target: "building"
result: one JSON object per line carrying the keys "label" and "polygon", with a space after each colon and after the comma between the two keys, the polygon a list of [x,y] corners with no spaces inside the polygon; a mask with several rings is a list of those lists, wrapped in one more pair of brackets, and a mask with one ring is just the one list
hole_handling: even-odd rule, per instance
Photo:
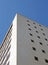
{"label": "building", "polygon": [[36,22],[30,19],[28,19],[28,18],[18,14],[17,13],[12,23],[9,28],[8,32],[6,34],[1,46],[0,47],[0,65],[48,65],[48,28],[40,24],[39,24]]}

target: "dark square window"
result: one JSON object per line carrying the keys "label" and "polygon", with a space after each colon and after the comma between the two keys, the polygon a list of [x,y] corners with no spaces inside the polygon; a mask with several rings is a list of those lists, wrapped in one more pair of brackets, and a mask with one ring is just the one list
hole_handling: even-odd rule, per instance
{"label": "dark square window", "polygon": [[35,60],[38,61],[38,57],[34,56]]}

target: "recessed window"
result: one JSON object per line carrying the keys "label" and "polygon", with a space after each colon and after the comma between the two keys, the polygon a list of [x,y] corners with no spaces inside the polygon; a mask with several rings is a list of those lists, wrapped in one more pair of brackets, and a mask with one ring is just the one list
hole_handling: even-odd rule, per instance
{"label": "recessed window", "polygon": [[45,62],[48,63],[48,59],[45,59]]}
{"label": "recessed window", "polygon": [[31,31],[31,28],[29,28],[27,29]]}
{"label": "recessed window", "polygon": [[42,49],[42,52],[45,53],[45,50]]}
{"label": "recessed window", "polygon": [[27,25],[30,26],[30,24]]}
{"label": "recessed window", "polygon": [[40,36],[38,36],[36,37],[40,39]]}
{"label": "recessed window", "polygon": [[34,40],[30,39],[32,40],[30,41],[34,43]]}
{"label": "recessed window", "polygon": [[29,22],[29,20],[26,21]]}
{"label": "recessed window", "polygon": [[37,62],[38,61],[38,57],[34,56],[34,58]]}
{"label": "recessed window", "polygon": [[44,43],[40,42],[39,41],[40,45],[44,45],[42,44]]}
{"label": "recessed window", "polygon": [[40,25],[39,25],[40,27],[42,26]]}
{"label": "recessed window", "polygon": [[45,37],[45,33],[41,33],[44,35]]}
{"label": "recessed window", "polygon": [[34,36],[30,33],[29,32],[30,36]]}
{"label": "recessed window", "polygon": [[35,25],[34,28],[37,28]]}
{"label": "recessed window", "polygon": [[47,42],[48,40],[47,38],[46,38],[45,39]]}
{"label": "recessed window", "polygon": [[41,30],[42,31],[43,31],[42,27]]}
{"label": "recessed window", "polygon": [[36,51],[36,48],[34,47],[31,48],[35,51]]}
{"label": "recessed window", "polygon": [[33,24],[36,24],[34,21]]}
{"label": "recessed window", "polygon": [[37,30],[36,33],[39,33]]}

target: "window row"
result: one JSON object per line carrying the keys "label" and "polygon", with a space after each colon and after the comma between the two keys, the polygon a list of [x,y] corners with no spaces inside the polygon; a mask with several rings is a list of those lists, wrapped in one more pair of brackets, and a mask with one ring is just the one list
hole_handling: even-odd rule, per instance
{"label": "window row", "polygon": [[[39,58],[36,56],[34,56],[35,61],[39,61]],[[44,59],[45,62],[48,63],[48,59]]]}

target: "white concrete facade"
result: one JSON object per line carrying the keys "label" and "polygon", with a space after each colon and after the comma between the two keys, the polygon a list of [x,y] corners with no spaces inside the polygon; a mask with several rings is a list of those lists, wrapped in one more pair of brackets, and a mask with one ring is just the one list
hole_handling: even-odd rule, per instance
{"label": "white concrete facade", "polygon": [[[8,34],[9,34],[10,37],[9,38],[10,40],[11,38],[11,42],[9,42],[11,43],[7,42],[9,43],[10,47],[9,51],[8,51],[7,55],[10,53],[10,55],[7,61],[6,60],[6,64],[4,64],[5,59],[3,62],[3,64],[1,64],[1,61],[0,64],[1,65],[48,65],[48,28],[42,25],[41,25],[34,21],[29,19],[28,18],[18,14],[16,14],[16,15],[11,25],[12,25],[11,28],[10,27],[8,31],[12,29],[11,33],[10,33],[6,32],[8,33],[7,35],[6,33],[7,38],[6,36],[5,39],[6,42],[6,38],[8,42],[8,40]],[[2,43],[2,46],[0,46],[0,61],[3,60],[1,58],[2,54],[1,51],[2,53],[2,49],[4,53],[4,50],[1,48],[4,48],[3,45],[5,46],[6,49],[6,46],[5,45],[7,44],[4,44],[5,43],[3,40],[4,43]],[[5,57],[7,58],[7,56]],[[10,35],[11,34],[11,37]]]}

